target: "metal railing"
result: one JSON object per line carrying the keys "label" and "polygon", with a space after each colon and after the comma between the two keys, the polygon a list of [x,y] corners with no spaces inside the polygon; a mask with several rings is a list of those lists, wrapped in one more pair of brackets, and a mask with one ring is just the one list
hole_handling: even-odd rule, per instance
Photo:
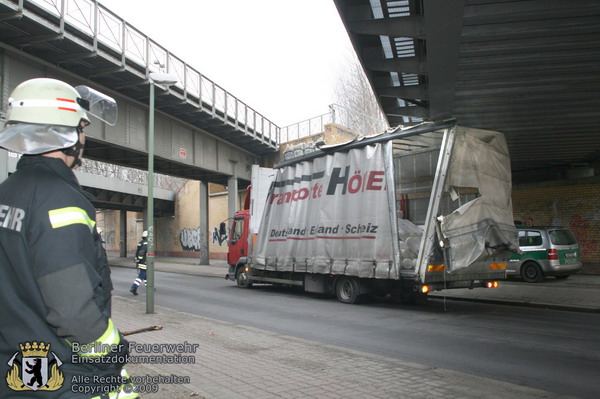
{"label": "metal railing", "polygon": [[331,111],[329,113],[320,115],[294,124],[281,128],[279,137],[280,139],[280,144],[323,132],[325,124],[333,123],[333,115]]}
{"label": "metal railing", "polygon": [[220,86],[206,77],[158,43],[94,0],[13,0],[21,9],[25,8],[29,9],[28,2],[58,17],[61,32],[76,30],[92,39],[93,51],[97,51],[100,44],[111,49],[120,55],[120,62],[122,66],[135,64],[145,71],[146,80],[150,72],[167,72],[177,76],[178,82],[171,91],[179,87],[179,92],[183,93],[183,99],[194,104],[204,111],[243,132],[275,148],[279,141],[279,127]]}
{"label": "metal railing", "polygon": [[324,132],[326,124],[335,123],[351,130],[361,135],[367,135],[384,132],[388,127],[387,121],[383,117],[376,118],[348,108],[338,104],[331,104],[329,107],[329,113],[321,115],[281,128],[279,137],[281,143],[292,141],[315,134]]}

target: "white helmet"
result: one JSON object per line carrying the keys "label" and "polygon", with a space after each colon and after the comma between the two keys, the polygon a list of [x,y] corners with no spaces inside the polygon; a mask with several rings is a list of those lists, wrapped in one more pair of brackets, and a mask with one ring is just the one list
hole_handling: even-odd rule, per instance
{"label": "white helmet", "polygon": [[64,82],[55,79],[43,78],[36,78],[24,82],[18,85],[10,95],[7,112],[7,121],[5,127],[0,133],[0,147],[23,154],[39,154],[60,149],[68,148],[76,144],[79,140],[78,129],[82,121],[86,124],[91,123],[85,111],[112,125],[116,123],[117,109],[116,102],[111,98],[86,86],[79,86],[75,88]]}
{"label": "white helmet", "polygon": [[148,231],[143,231],[142,236],[142,238],[147,238],[148,236]]}

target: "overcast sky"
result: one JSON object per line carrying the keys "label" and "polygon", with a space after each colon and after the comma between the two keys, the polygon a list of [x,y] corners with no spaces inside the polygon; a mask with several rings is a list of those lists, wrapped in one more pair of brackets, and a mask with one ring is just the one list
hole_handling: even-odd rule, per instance
{"label": "overcast sky", "polygon": [[100,0],[99,2],[207,77],[281,127],[329,112],[328,105],[335,102],[334,87],[338,73],[353,52],[349,39],[332,0],[226,0]]}

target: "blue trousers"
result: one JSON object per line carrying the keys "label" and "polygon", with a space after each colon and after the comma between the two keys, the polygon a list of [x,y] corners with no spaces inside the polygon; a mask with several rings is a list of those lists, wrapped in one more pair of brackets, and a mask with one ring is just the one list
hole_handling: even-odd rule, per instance
{"label": "blue trousers", "polygon": [[137,289],[143,280],[145,285],[146,285],[146,269],[139,269],[138,276],[134,281],[131,287],[131,289],[137,290]]}

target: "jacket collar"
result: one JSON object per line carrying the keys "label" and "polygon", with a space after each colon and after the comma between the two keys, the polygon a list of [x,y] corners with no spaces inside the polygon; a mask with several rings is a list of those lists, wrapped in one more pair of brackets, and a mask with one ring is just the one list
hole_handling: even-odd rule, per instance
{"label": "jacket collar", "polygon": [[40,155],[23,155],[17,164],[17,170],[29,166],[35,166],[47,169],[53,172],[59,176],[70,185],[80,190],[82,189],[73,171],[65,164],[63,160],[56,158],[52,158]]}

